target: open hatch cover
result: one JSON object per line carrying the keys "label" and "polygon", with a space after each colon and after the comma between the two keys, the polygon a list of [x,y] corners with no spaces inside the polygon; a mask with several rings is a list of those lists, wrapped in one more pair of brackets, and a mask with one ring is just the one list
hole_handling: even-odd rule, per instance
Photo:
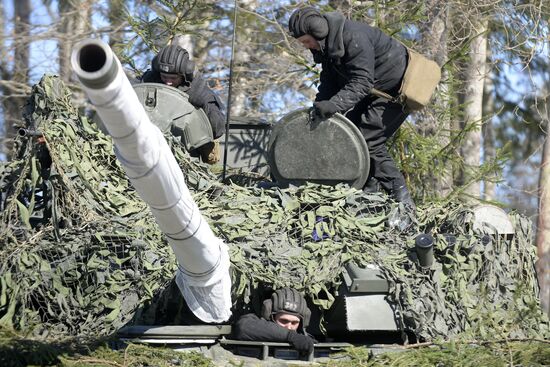
{"label": "open hatch cover", "polygon": [[151,121],[164,133],[171,132],[175,135],[180,137],[187,150],[192,150],[213,140],[213,136],[211,126],[207,116],[202,109],[195,108],[188,100],[188,95],[181,90],[158,83],[143,83],[132,85],[139,99]]}
{"label": "open hatch cover", "polygon": [[337,114],[325,120],[314,123],[310,117],[310,107],[291,112],[274,124],[269,143],[269,162],[272,175],[280,184],[290,184],[298,185],[309,182],[331,185],[343,182],[359,189],[363,187],[367,179],[370,166],[368,148],[366,143],[358,128],[344,116]]}

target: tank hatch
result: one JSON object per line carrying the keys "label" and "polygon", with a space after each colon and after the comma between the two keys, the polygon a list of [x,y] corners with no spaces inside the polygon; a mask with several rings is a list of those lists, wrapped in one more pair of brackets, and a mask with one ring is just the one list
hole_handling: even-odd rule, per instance
{"label": "tank hatch", "polygon": [[203,110],[195,108],[188,100],[187,94],[176,88],[157,83],[141,83],[132,85],[140,102],[143,106],[152,123],[153,123],[164,133],[171,132],[176,136],[180,137],[186,148],[189,151],[209,142],[213,141],[212,129],[209,121]]}
{"label": "tank hatch", "polygon": [[370,167],[368,149],[367,145],[358,128],[344,116],[337,114],[330,118],[319,122],[314,122],[310,117],[310,109],[300,109],[286,115],[274,124],[269,144],[269,162],[272,175],[280,184],[290,184],[298,185],[309,182],[331,185],[343,182],[360,189],[365,184]]}

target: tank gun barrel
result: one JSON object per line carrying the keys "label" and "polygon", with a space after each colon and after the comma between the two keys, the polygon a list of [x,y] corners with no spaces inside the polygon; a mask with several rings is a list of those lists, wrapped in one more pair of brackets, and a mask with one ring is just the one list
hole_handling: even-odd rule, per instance
{"label": "tank gun barrel", "polygon": [[76,75],[114,142],[116,154],[132,184],[140,196],[149,206],[160,228],[166,236],[178,262],[176,281],[188,305],[195,315],[205,322],[224,322],[230,317],[231,297],[230,291],[229,260],[227,245],[213,233],[210,227],[201,214],[186,185],[184,175],[180,168],[160,130],[151,122],[124,72],[118,59],[107,44],[98,39],[86,39],[77,44],[72,52],[71,63]]}
{"label": "tank gun barrel", "polygon": [[104,43],[99,40],[89,39],[84,41],[75,48],[71,57],[71,63],[77,75],[80,82],[85,86],[89,88],[98,89],[106,88],[109,84],[113,82],[117,74],[119,66],[111,49]]}

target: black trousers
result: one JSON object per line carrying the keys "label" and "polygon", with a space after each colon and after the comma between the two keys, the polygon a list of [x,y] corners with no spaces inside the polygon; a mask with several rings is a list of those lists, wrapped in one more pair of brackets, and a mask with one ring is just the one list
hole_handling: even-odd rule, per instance
{"label": "black trousers", "polygon": [[346,115],[360,130],[367,143],[370,156],[370,166],[369,179],[374,178],[379,181],[382,188],[389,192],[395,187],[401,186],[406,183],[402,174],[395,164],[387,149],[386,144],[387,139],[393,135],[406,119],[409,113],[405,110],[401,104],[389,101],[384,98],[371,96],[366,98],[349,111]]}

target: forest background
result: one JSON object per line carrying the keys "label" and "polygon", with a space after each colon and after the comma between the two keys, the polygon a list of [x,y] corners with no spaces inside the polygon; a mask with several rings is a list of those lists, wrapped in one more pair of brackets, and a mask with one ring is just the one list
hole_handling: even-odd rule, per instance
{"label": "forest background", "polygon": [[[230,108],[230,116],[274,123],[288,112],[311,104],[314,98],[320,70],[313,62],[310,53],[289,36],[287,30],[288,17],[297,6],[313,5],[324,11],[338,10],[350,18],[376,26],[442,65],[443,77],[430,107],[412,115],[390,143],[391,151],[404,173],[417,203],[449,200],[459,196],[464,200],[489,202],[524,214],[532,219],[537,233],[538,269],[543,307],[548,312],[550,305],[550,154],[547,136],[550,113],[549,32],[550,0],[446,0],[310,1],[306,2],[253,0],[225,1],[197,0],[57,0],[3,0],[0,4],[0,88],[1,160],[9,160],[18,128],[23,125],[21,110],[33,86],[45,73],[56,74],[74,90],[75,103],[87,107],[70,68],[70,53],[74,44],[85,37],[100,37],[111,45],[132,77],[139,77],[150,65],[150,61],[160,47],[173,41],[186,48],[215,91]],[[227,99],[231,76],[231,102]]]}

